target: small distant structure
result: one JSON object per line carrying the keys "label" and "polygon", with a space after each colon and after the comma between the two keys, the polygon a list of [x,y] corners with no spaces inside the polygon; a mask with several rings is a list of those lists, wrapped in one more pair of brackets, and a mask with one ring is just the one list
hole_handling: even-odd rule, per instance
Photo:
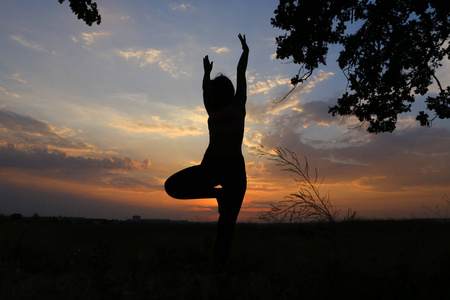
{"label": "small distant structure", "polygon": [[180,220],[162,219],[142,219],[141,216],[137,215],[135,215],[131,218],[132,219],[127,221],[129,221],[139,223],[188,223],[188,221],[186,220]]}

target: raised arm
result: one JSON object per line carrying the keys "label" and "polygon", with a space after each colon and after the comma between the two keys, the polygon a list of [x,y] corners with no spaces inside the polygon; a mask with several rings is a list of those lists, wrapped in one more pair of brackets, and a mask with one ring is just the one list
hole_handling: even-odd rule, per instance
{"label": "raised arm", "polygon": [[248,60],[249,50],[248,44],[247,46],[245,35],[243,37],[240,33],[238,36],[241,42],[242,47],[243,51],[237,66],[237,81],[236,96],[236,100],[241,104],[245,105],[247,97],[247,93],[246,72]]}
{"label": "raised arm", "polygon": [[210,104],[212,100],[211,91],[211,85],[210,74],[212,70],[213,64],[213,62],[209,62],[209,58],[206,55],[203,59],[204,72],[203,83],[202,81],[203,96],[204,106],[208,113],[210,112]]}

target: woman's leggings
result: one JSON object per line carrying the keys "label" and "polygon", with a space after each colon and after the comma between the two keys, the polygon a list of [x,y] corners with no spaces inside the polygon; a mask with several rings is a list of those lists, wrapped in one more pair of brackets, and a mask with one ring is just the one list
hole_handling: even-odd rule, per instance
{"label": "woman's leggings", "polygon": [[[214,253],[214,258],[216,263],[223,267],[227,260],[230,251],[234,227],[241,207],[246,190],[247,182],[244,157],[240,156],[225,158],[209,157],[205,156],[201,164],[187,168],[176,173],[167,179],[165,186],[166,191],[172,198],[184,199],[219,198],[219,211],[218,230]],[[223,187],[220,189],[214,188],[219,185]]]}

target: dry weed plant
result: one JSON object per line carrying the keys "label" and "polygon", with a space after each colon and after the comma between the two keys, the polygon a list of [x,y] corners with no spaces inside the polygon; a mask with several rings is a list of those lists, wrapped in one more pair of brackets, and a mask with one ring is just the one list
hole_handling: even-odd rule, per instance
{"label": "dry weed plant", "polygon": [[[300,187],[298,192],[286,196],[286,200],[282,200],[275,204],[270,203],[270,210],[258,212],[257,217],[260,221],[269,222],[335,222],[339,220],[340,210],[331,204],[329,193],[322,195],[320,189],[323,179],[318,181],[318,173],[316,168],[311,172],[307,159],[305,156],[303,166],[300,162],[295,153],[285,148],[277,147],[270,151],[262,145],[252,148],[254,155],[264,156],[268,159],[276,162],[277,166],[283,167],[283,171],[291,172],[291,176]],[[346,216],[341,220],[346,221],[354,219],[357,212],[348,208]]]}
{"label": "dry weed plant", "polygon": [[435,205],[435,206],[431,208],[427,206],[423,205],[423,207],[429,210],[435,214],[439,219],[448,219],[450,216],[449,217],[450,207],[450,198],[445,194],[440,198],[442,199],[442,203],[439,203]]}

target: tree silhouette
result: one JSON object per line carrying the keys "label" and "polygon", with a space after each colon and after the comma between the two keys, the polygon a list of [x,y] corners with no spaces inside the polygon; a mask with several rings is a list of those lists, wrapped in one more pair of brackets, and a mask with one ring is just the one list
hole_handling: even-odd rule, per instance
{"label": "tree silhouette", "polygon": [[[91,0],[68,0],[73,13],[77,15],[78,19],[82,19],[89,27],[94,23],[101,24],[101,17],[98,11],[96,2],[92,2]],[[65,0],[58,0],[61,5]]]}
{"label": "tree silhouette", "polygon": [[372,133],[391,132],[396,128],[398,114],[409,112],[416,96],[428,94],[430,85],[435,81],[439,88],[439,94],[435,96],[428,96],[426,100],[428,110],[435,114],[431,117],[422,110],[416,118],[422,126],[430,126],[435,118],[450,118],[450,86],[443,87],[435,74],[436,70],[442,65],[441,61],[446,57],[450,58],[450,46],[448,42],[450,30],[450,7],[446,0],[425,1],[421,0],[338,0],[334,1],[318,0],[281,0],[274,17],[270,20],[272,25],[289,32],[276,38],[277,46],[277,59],[292,59],[292,63],[301,64],[298,74],[290,80],[294,87],[308,79],[320,64],[325,65],[329,45],[336,44],[344,46],[337,61],[348,81],[347,90],[338,100],[338,104],[328,110],[334,116],[355,116],[362,123],[369,122],[368,131]]}

